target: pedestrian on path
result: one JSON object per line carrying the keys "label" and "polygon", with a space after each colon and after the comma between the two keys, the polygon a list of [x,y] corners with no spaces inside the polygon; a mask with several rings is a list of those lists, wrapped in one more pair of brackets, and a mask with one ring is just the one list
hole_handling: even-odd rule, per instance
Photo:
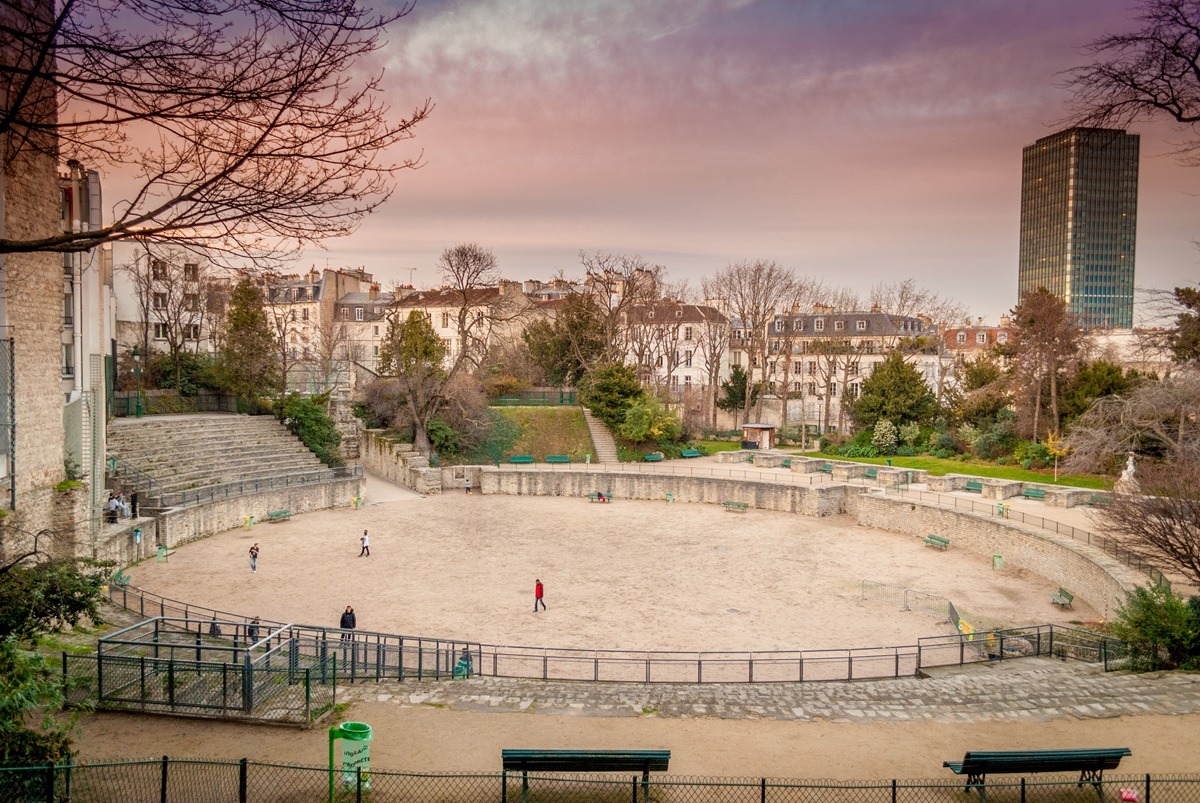
{"label": "pedestrian on path", "polygon": [[[352,607],[348,605],[345,610],[341,615],[339,627],[345,631],[353,631],[356,627],[356,616]],[[352,639],[352,633],[343,633],[341,637],[343,641],[348,641]]]}
{"label": "pedestrian on path", "polygon": [[547,609],[544,600],[544,587],[540,579],[535,579],[535,595],[534,612],[538,612],[538,605],[541,605],[542,610]]}
{"label": "pedestrian on path", "polygon": [[251,621],[247,627],[247,640],[249,645],[253,645],[257,643],[259,639],[259,627],[261,623],[260,617],[255,616]]}
{"label": "pedestrian on path", "polygon": [[465,491],[466,495],[472,495],[471,481],[468,476],[465,481]]}
{"label": "pedestrian on path", "polygon": [[250,565],[252,572],[256,573],[257,560],[259,556],[260,552],[258,543],[255,543],[249,550]]}
{"label": "pedestrian on path", "polygon": [[368,530],[364,530],[360,539],[361,547],[359,557],[365,556],[370,557],[370,542]]}

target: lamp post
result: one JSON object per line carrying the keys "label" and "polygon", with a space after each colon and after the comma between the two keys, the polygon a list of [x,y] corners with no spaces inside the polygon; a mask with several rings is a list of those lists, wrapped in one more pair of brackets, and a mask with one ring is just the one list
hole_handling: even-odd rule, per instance
{"label": "lamp post", "polygon": [[135,417],[140,419],[143,415],[143,410],[141,386],[141,373],[142,369],[141,362],[142,355],[136,343],[132,350],[131,354],[136,385]]}
{"label": "lamp post", "polygon": [[818,451],[820,451],[820,440],[823,435],[823,406],[824,394],[817,394],[818,408]]}

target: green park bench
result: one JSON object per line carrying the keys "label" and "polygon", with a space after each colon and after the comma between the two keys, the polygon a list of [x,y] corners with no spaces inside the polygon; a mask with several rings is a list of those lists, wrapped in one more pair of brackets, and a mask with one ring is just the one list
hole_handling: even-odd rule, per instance
{"label": "green park bench", "polygon": [[566,750],[502,749],[502,768],[504,776],[510,771],[519,771],[522,775],[521,802],[526,803],[529,799],[528,773],[640,773],[642,777],[642,800],[650,800],[649,772],[666,772],[669,766],[670,750]]}
{"label": "green park bench", "polygon": [[1022,496],[1029,499],[1044,500],[1046,495],[1046,489],[1026,487],[1022,491]]}
{"label": "green park bench", "polygon": [[791,468],[792,462],[792,458],[788,457],[783,460],[781,464],[781,468]]}
{"label": "green park bench", "polygon": [[878,469],[873,467],[866,469],[863,475],[863,479],[869,479],[873,480],[878,478]]}
{"label": "green park bench", "polygon": [[547,455],[545,462],[549,464],[570,464],[571,460],[568,455]]}
{"label": "green park bench", "polygon": [[111,585],[117,588],[125,588],[130,585],[131,577],[123,569],[117,571],[112,577],[110,581]]}
{"label": "green park bench", "polygon": [[267,520],[270,522],[275,522],[288,520],[291,515],[290,509],[278,509],[267,512]]}
{"label": "green park bench", "polygon": [[1091,784],[1103,802],[1102,774],[1105,769],[1116,769],[1123,757],[1131,755],[1130,748],[1100,748],[1095,749],[998,751],[983,751],[967,752],[961,762],[945,761],[943,766],[949,768],[957,775],[968,775],[964,791],[968,792],[973,788],[979,792],[982,801],[986,801],[986,775],[991,774],[1032,774],[1048,772],[1080,772],[1078,785]]}
{"label": "green park bench", "polygon": [[964,486],[964,490],[970,492],[982,493],[983,487],[983,482],[976,480],[968,480]]}
{"label": "green park bench", "polygon": [[649,453],[644,455],[644,460],[647,462],[661,462],[664,458],[663,454],[658,452],[653,453]]}
{"label": "green park bench", "polygon": [[508,458],[510,464],[531,464],[535,461],[532,455],[513,455]]}
{"label": "green park bench", "polygon": [[588,495],[589,502],[602,503],[612,502],[613,496],[611,492],[601,492],[595,491],[589,493]]}
{"label": "green park bench", "polygon": [[497,399],[497,403],[500,405],[508,405],[506,406],[519,405],[521,402],[520,397],[508,397],[502,396]]}
{"label": "green park bench", "polygon": [[933,546],[940,549],[947,549],[951,542],[950,539],[934,534],[929,534],[924,538],[924,543],[929,546]]}
{"label": "green park bench", "polygon": [[832,464],[827,462],[822,464],[818,469],[819,472],[827,473],[832,474],[833,468]]}
{"label": "green park bench", "polygon": [[1073,608],[1072,606],[1074,595],[1070,592],[1059,586],[1057,594],[1048,594],[1052,602],[1059,605],[1064,608]]}
{"label": "green park bench", "polygon": [[727,512],[736,512],[743,513],[747,511],[749,507],[749,503],[734,501],[725,501],[723,504]]}
{"label": "green park bench", "polygon": [[702,454],[699,450],[693,449],[686,449],[681,451],[681,457],[686,458],[697,458],[702,456]]}

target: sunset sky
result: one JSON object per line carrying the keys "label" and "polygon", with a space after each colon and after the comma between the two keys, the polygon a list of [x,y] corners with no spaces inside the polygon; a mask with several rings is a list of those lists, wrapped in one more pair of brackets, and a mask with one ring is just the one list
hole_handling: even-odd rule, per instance
{"label": "sunset sky", "polygon": [[[410,146],[423,152],[424,168],[402,174],[395,196],[353,236],[306,254],[301,265],[362,266],[383,279],[436,283],[435,260],[445,247],[472,240],[493,249],[508,279],[546,278],[561,270],[577,276],[579,250],[639,254],[693,284],[733,260],[765,258],[865,293],[876,280],[914,277],[992,320],[1015,304],[1021,148],[1054,130],[1067,112],[1061,70],[1087,61],[1081,46],[1098,36],[1135,27],[1130,0],[569,0],[418,0],[415,10],[390,28],[385,78],[395,110],[404,113],[428,97],[437,106]],[[1200,168],[1181,167],[1169,153],[1179,135],[1163,125],[1143,125],[1139,215],[1136,285],[1163,288],[1200,279]]]}

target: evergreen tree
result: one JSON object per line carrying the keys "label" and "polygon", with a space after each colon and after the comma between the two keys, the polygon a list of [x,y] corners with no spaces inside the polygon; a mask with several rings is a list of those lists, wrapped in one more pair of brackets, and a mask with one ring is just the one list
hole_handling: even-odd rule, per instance
{"label": "evergreen tree", "polygon": [[594,415],[614,430],[624,424],[627,412],[632,404],[642,396],[644,392],[633,367],[620,363],[609,363],[592,371],[581,385],[580,392],[580,400],[583,405],[589,408]]}
{"label": "evergreen tree", "polygon": [[913,421],[923,424],[931,421],[937,409],[934,396],[915,367],[906,363],[899,351],[893,351],[877,366],[869,377],[863,382],[859,399],[853,404],[852,415],[857,426],[862,429],[873,429],[878,420],[887,419],[893,423],[907,423]]}
{"label": "evergreen tree", "polygon": [[275,361],[276,345],[264,308],[264,300],[261,290],[248,279],[243,279],[231,293],[226,323],[226,330],[219,356],[219,372],[226,389],[240,398],[248,400],[270,393],[280,381]]}

